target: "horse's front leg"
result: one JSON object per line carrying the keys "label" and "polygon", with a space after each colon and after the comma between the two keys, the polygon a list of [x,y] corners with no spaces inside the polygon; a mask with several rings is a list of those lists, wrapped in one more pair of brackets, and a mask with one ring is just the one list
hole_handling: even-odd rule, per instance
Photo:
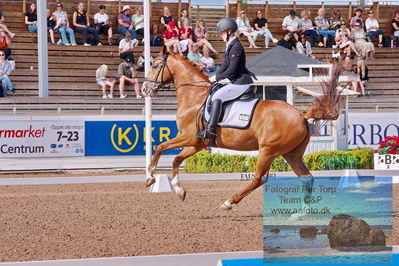
{"label": "horse's front leg", "polygon": [[193,136],[181,135],[177,137],[167,141],[159,145],[156,150],[149,166],[148,167],[149,174],[147,177],[146,183],[146,187],[148,187],[155,183],[155,179],[154,174],[155,170],[160,158],[161,154],[165,151],[172,149],[181,148],[189,146],[193,146],[193,144],[195,144],[197,138]]}
{"label": "horse's front leg", "polygon": [[207,146],[196,146],[194,147],[185,147],[175,158],[173,162],[172,183],[171,181],[174,190],[179,198],[183,201],[184,201],[186,194],[186,192],[184,188],[180,186],[180,182],[178,176],[179,168],[183,161],[189,157],[190,157],[202,149],[206,147]]}

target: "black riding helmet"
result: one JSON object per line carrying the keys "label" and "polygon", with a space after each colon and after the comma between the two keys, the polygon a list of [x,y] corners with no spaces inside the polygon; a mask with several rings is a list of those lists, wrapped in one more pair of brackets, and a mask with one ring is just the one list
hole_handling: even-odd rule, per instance
{"label": "black riding helmet", "polygon": [[235,32],[238,28],[237,24],[235,20],[229,17],[226,17],[219,21],[217,25],[217,31],[219,32],[224,31],[228,31]]}

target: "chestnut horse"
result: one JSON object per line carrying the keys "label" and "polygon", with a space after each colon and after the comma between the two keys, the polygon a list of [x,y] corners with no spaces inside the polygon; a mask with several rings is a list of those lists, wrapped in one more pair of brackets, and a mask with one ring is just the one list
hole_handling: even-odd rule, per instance
{"label": "chestnut horse", "polygon": [[[303,162],[302,157],[310,139],[307,119],[312,118],[316,120],[336,120],[341,110],[340,101],[341,96],[335,90],[339,75],[343,72],[338,68],[333,68],[331,81],[326,82],[322,89],[326,89],[325,96],[316,99],[308,113],[304,114],[297,109],[283,101],[267,100],[260,100],[256,107],[250,126],[246,129],[240,129],[224,127],[217,127],[216,147],[242,151],[259,150],[257,169],[253,179],[250,184],[224,202],[221,207],[228,210],[232,208],[232,204],[238,204],[244,197],[263,184],[274,159],[282,155],[298,177],[303,178],[313,184],[313,177]],[[186,59],[176,54],[160,53],[162,54],[155,60],[143,86],[143,94],[153,96],[164,87],[166,83],[173,82],[175,87],[178,105],[176,120],[180,135],[159,145],[156,150],[148,169],[150,174],[147,178],[146,186],[150,186],[155,182],[154,173],[161,154],[168,149],[184,148],[175,158],[173,162],[173,170],[171,183],[176,193],[181,200],[185,199],[186,192],[180,184],[178,176],[179,167],[184,160],[201,150],[209,146],[209,141],[196,137],[195,133],[203,129],[203,124],[201,120],[201,108],[208,94],[210,84],[208,76],[196,68]]]}

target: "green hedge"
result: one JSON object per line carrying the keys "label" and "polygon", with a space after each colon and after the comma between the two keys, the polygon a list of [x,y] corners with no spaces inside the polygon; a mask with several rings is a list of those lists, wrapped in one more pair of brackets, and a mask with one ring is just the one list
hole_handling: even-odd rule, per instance
{"label": "green hedge", "polygon": [[[201,151],[186,160],[185,171],[189,173],[218,173],[253,172],[256,170],[257,156],[233,155],[212,154],[206,151]],[[305,155],[304,158],[305,165],[311,170],[329,170],[352,169],[373,169],[373,149],[363,148],[347,151],[339,151],[319,152]],[[273,162],[271,168],[271,172],[284,171],[289,171],[291,170],[289,166],[281,156],[278,156]]]}

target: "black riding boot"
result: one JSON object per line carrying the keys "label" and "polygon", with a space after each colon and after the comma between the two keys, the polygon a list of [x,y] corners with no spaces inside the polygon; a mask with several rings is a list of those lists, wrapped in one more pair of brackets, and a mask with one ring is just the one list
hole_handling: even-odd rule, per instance
{"label": "black riding boot", "polygon": [[197,132],[196,135],[202,139],[208,139],[212,140],[216,135],[216,126],[219,120],[221,114],[222,108],[222,102],[220,99],[216,99],[218,100],[213,101],[211,106],[210,117],[205,130],[200,132]]}

